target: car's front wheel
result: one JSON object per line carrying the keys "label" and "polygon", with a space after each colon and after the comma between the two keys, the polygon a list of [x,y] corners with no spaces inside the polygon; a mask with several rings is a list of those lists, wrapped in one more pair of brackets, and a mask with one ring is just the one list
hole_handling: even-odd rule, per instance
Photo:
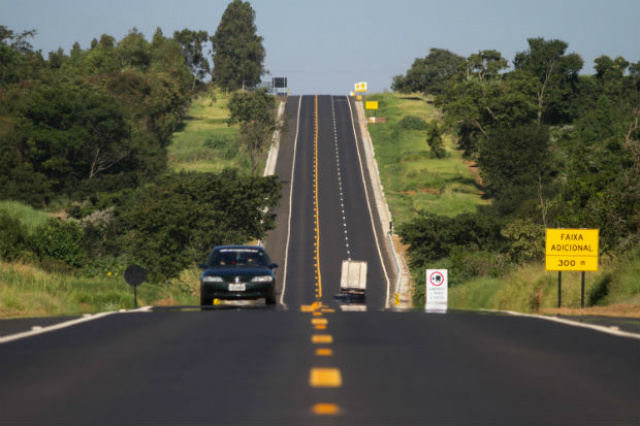
{"label": "car's front wheel", "polygon": [[200,299],[200,305],[203,306],[211,306],[213,302],[213,298],[209,297],[207,297],[201,294]]}
{"label": "car's front wheel", "polygon": [[267,305],[276,305],[276,297],[274,293],[270,293],[266,296],[265,301]]}

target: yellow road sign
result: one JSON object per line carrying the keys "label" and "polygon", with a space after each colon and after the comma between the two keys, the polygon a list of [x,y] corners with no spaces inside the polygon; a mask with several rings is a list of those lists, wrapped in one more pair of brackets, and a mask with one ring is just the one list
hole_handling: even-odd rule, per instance
{"label": "yellow road sign", "polygon": [[545,249],[546,271],[598,271],[599,238],[599,229],[547,229]]}
{"label": "yellow road sign", "polygon": [[365,104],[365,108],[369,110],[377,110],[378,108],[378,101],[366,101]]}
{"label": "yellow road sign", "polygon": [[355,92],[366,92],[367,90],[367,82],[358,82],[360,83],[355,83]]}

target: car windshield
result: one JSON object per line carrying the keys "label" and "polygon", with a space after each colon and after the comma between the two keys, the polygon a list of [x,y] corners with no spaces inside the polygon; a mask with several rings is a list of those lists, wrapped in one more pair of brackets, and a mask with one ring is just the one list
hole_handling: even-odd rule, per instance
{"label": "car windshield", "polygon": [[266,266],[268,262],[266,255],[263,251],[255,249],[222,249],[214,251],[209,261],[209,266],[249,266],[253,265],[258,266]]}

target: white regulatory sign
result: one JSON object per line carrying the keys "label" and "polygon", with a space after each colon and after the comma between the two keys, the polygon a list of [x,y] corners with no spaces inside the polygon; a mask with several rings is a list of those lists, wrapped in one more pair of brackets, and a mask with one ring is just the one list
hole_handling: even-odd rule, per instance
{"label": "white regulatory sign", "polygon": [[436,269],[438,270],[426,269],[426,302],[425,311],[428,313],[446,313],[448,305],[448,270],[444,269]]}

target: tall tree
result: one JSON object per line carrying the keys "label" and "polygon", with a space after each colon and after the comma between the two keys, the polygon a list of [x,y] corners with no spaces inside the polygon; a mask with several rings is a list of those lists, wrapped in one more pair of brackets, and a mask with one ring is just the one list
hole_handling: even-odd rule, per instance
{"label": "tall tree", "polygon": [[456,132],[458,136],[458,144],[468,158],[476,158],[480,141],[486,138],[489,131],[495,127],[511,128],[521,124],[525,124],[535,117],[535,107],[531,102],[535,94],[529,75],[523,79],[522,73],[513,73],[501,74],[501,71],[507,68],[507,62],[498,51],[485,50],[469,56],[456,75],[448,79],[443,92],[436,97],[436,105],[441,107],[445,113],[445,125]]}
{"label": "tall tree", "polygon": [[235,90],[240,88],[253,87],[260,82],[260,78],[264,71],[263,63],[265,56],[265,50],[262,44],[263,38],[256,34],[255,13],[249,2],[244,2],[240,0],[235,0],[230,3],[225,11],[215,34],[211,37],[214,67],[212,75],[214,82],[229,90]]}
{"label": "tall tree", "polygon": [[185,59],[190,70],[193,76],[192,90],[194,90],[197,84],[202,82],[206,76],[210,71],[210,65],[203,51],[203,45],[209,41],[209,34],[205,31],[194,31],[187,29],[174,32],[174,38],[182,47]]}
{"label": "tall tree", "polygon": [[457,73],[460,67],[466,59],[445,49],[431,48],[429,54],[424,58],[416,58],[412,66],[407,72],[405,76],[395,76],[392,86],[392,90],[404,93],[419,92],[433,94],[438,94],[442,92],[447,80]]}
{"label": "tall tree", "polygon": [[[537,120],[539,126],[541,126],[544,112],[553,109],[557,116],[561,116],[563,97],[566,97],[566,93],[561,93],[573,82],[577,81],[578,74],[584,64],[582,58],[576,54],[565,55],[568,44],[560,40],[546,40],[542,38],[528,38],[529,47],[528,51],[517,53],[514,62],[515,69],[530,72],[537,80],[537,101],[538,105]],[[549,104],[550,98],[555,98],[553,108]]]}

